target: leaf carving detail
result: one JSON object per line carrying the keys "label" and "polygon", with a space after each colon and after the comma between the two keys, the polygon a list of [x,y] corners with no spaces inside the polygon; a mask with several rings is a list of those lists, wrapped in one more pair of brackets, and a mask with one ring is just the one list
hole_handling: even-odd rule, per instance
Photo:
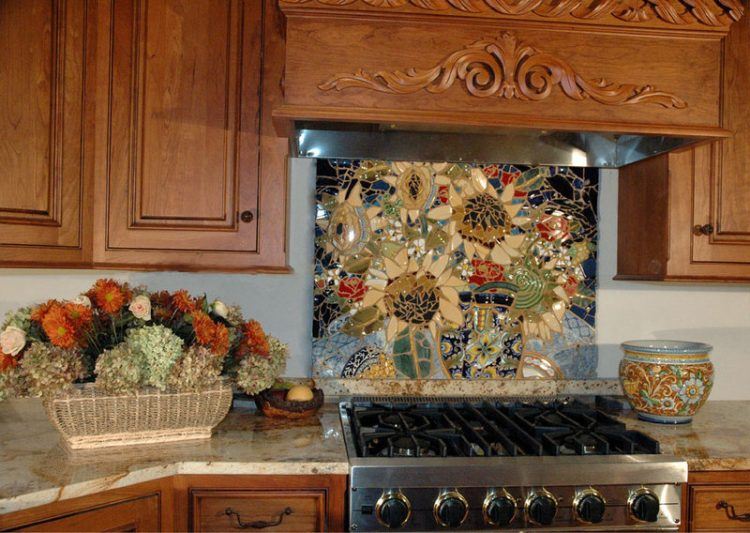
{"label": "leaf carving detail", "polygon": [[664,107],[681,109],[687,107],[687,103],[673,94],[657,90],[650,85],[620,84],[603,79],[588,80],[579,75],[569,63],[555,56],[518,41],[511,32],[503,32],[498,39],[483,39],[450,54],[437,65],[427,68],[410,68],[403,70],[370,72],[360,69],[352,74],[339,74],[318,86],[322,91],[343,90],[356,87],[392,94],[412,94],[423,90],[437,94],[445,92],[458,80],[462,81],[467,91],[473,96],[481,98],[492,97],[537,101],[546,99],[557,85],[571,99],[580,101],[589,98],[605,105],[620,105],[650,103]]}
{"label": "leaf carving detail", "polygon": [[546,18],[556,18],[568,16],[583,20],[599,19],[610,16],[626,22],[640,23],[658,19],[669,24],[682,25],[697,23],[713,27],[727,26],[741,18],[744,12],[744,7],[741,0],[281,0],[281,4],[304,4],[312,2],[328,6],[348,6],[360,2],[375,8],[394,9],[410,6],[424,10],[445,12],[452,10],[467,13],[495,12],[502,15],[519,16],[531,13]]}

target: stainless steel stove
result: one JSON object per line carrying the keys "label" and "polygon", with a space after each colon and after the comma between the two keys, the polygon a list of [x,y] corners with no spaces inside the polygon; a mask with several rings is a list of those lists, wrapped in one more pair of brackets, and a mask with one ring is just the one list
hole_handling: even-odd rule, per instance
{"label": "stainless steel stove", "polygon": [[631,430],[601,411],[577,401],[558,401],[529,403],[488,400],[456,400],[412,403],[380,402],[365,399],[341,403],[340,410],[350,464],[349,499],[349,526],[352,531],[402,530],[423,531],[450,528],[470,530],[484,529],[597,530],[679,530],[682,486],[687,480],[687,462],[659,453],[659,443],[644,434]]}

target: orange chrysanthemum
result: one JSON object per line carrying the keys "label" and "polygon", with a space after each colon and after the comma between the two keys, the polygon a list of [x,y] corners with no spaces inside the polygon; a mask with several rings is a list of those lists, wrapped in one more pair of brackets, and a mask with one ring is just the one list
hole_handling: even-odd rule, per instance
{"label": "orange chrysanthemum", "polygon": [[17,366],[18,360],[14,357],[10,355],[4,353],[0,350],[0,372],[4,372],[7,368],[11,368]]}
{"label": "orange chrysanthemum", "polygon": [[190,295],[187,290],[181,290],[176,292],[172,296],[172,304],[175,308],[184,313],[190,313],[196,310],[197,308],[196,302]]}
{"label": "orange chrysanthemum", "polygon": [[213,339],[211,343],[211,351],[217,355],[225,356],[229,349],[229,333],[227,328],[222,324],[215,324]]}
{"label": "orange chrysanthemum", "polygon": [[254,320],[251,320],[243,325],[243,340],[245,345],[251,353],[265,357],[269,355],[270,349],[266,335],[260,323]]}
{"label": "orange chrysanthemum", "polygon": [[42,326],[51,343],[62,348],[73,348],[76,344],[76,339],[74,327],[63,308],[59,305],[55,305],[49,308],[42,321]]}
{"label": "orange chrysanthemum", "polygon": [[30,319],[36,322],[41,323],[44,317],[49,310],[54,306],[59,306],[59,301],[52,299],[46,302],[41,304],[34,309],[31,314]]}
{"label": "orange chrysanthemum", "polygon": [[89,292],[90,297],[97,307],[109,314],[116,314],[125,304],[130,298],[130,293],[126,288],[114,280],[108,279],[99,279]]}
{"label": "orange chrysanthemum", "polygon": [[85,305],[69,302],[64,305],[64,309],[75,330],[80,330],[88,327],[92,321],[93,313],[91,309]]}
{"label": "orange chrysanthemum", "polygon": [[213,342],[215,327],[214,323],[208,315],[202,312],[194,312],[192,315],[192,322],[197,342],[204,346],[208,346]]}

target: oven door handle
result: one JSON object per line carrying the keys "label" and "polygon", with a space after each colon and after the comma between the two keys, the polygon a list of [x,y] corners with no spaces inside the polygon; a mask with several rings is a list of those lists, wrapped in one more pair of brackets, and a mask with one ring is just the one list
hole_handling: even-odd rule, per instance
{"label": "oven door handle", "polygon": [[728,519],[731,520],[735,520],[743,522],[750,522],[750,513],[746,513],[741,515],[736,514],[734,506],[730,504],[724,500],[720,500],[716,505],[716,510],[724,509]]}
{"label": "oven door handle", "polygon": [[261,521],[263,520],[248,522],[243,522],[239,513],[235,511],[230,507],[225,509],[224,514],[230,517],[235,516],[237,524],[235,527],[239,529],[262,529],[277,526],[281,524],[285,516],[290,515],[294,512],[291,507],[287,507],[281,512],[276,520],[270,521]]}

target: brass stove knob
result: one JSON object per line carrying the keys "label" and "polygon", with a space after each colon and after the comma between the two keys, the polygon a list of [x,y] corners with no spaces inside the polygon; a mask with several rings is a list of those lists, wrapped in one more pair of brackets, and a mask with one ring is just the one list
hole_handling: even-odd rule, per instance
{"label": "brass stove knob", "polygon": [[440,526],[451,528],[459,527],[467,518],[469,509],[468,502],[460,492],[455,490],[442,492],[435,501],[433,508],[433,512],[435,520]]}
{"label": "brass stove knob", "polygon": [[577,493],[573,501],[573,512],[576,519],[580,522],[587,524],[596,524],[602,522],[606,506],[606,501],[600,492],[593,488],[587,488]]}
{"label": "brass stove knob", "polygon": [[498,491],[494,490],[488,491],[483,504],[483,514],[485,522],[490,525],[500,527],[506,527],[512,523],[517,513],[518,504],[516,499],[509,493],[506,490]]}
{"label": "brass stove knob", "polygon": [[545,489],[541,489],[531,492],[528,496],[525,502],[525,508],[527,520],[534,525],[543,526],[547,526],[553,523],[557,513],[558,503],[556,497]]}
{"label": "brass stove knob", "polygon": [[397,491],[385,491],[378,500],[375,506],[375,516],[380,524],[390,529],[400,528],[408,521],[411,515],[411,504],[408,498],[401,492]]}

